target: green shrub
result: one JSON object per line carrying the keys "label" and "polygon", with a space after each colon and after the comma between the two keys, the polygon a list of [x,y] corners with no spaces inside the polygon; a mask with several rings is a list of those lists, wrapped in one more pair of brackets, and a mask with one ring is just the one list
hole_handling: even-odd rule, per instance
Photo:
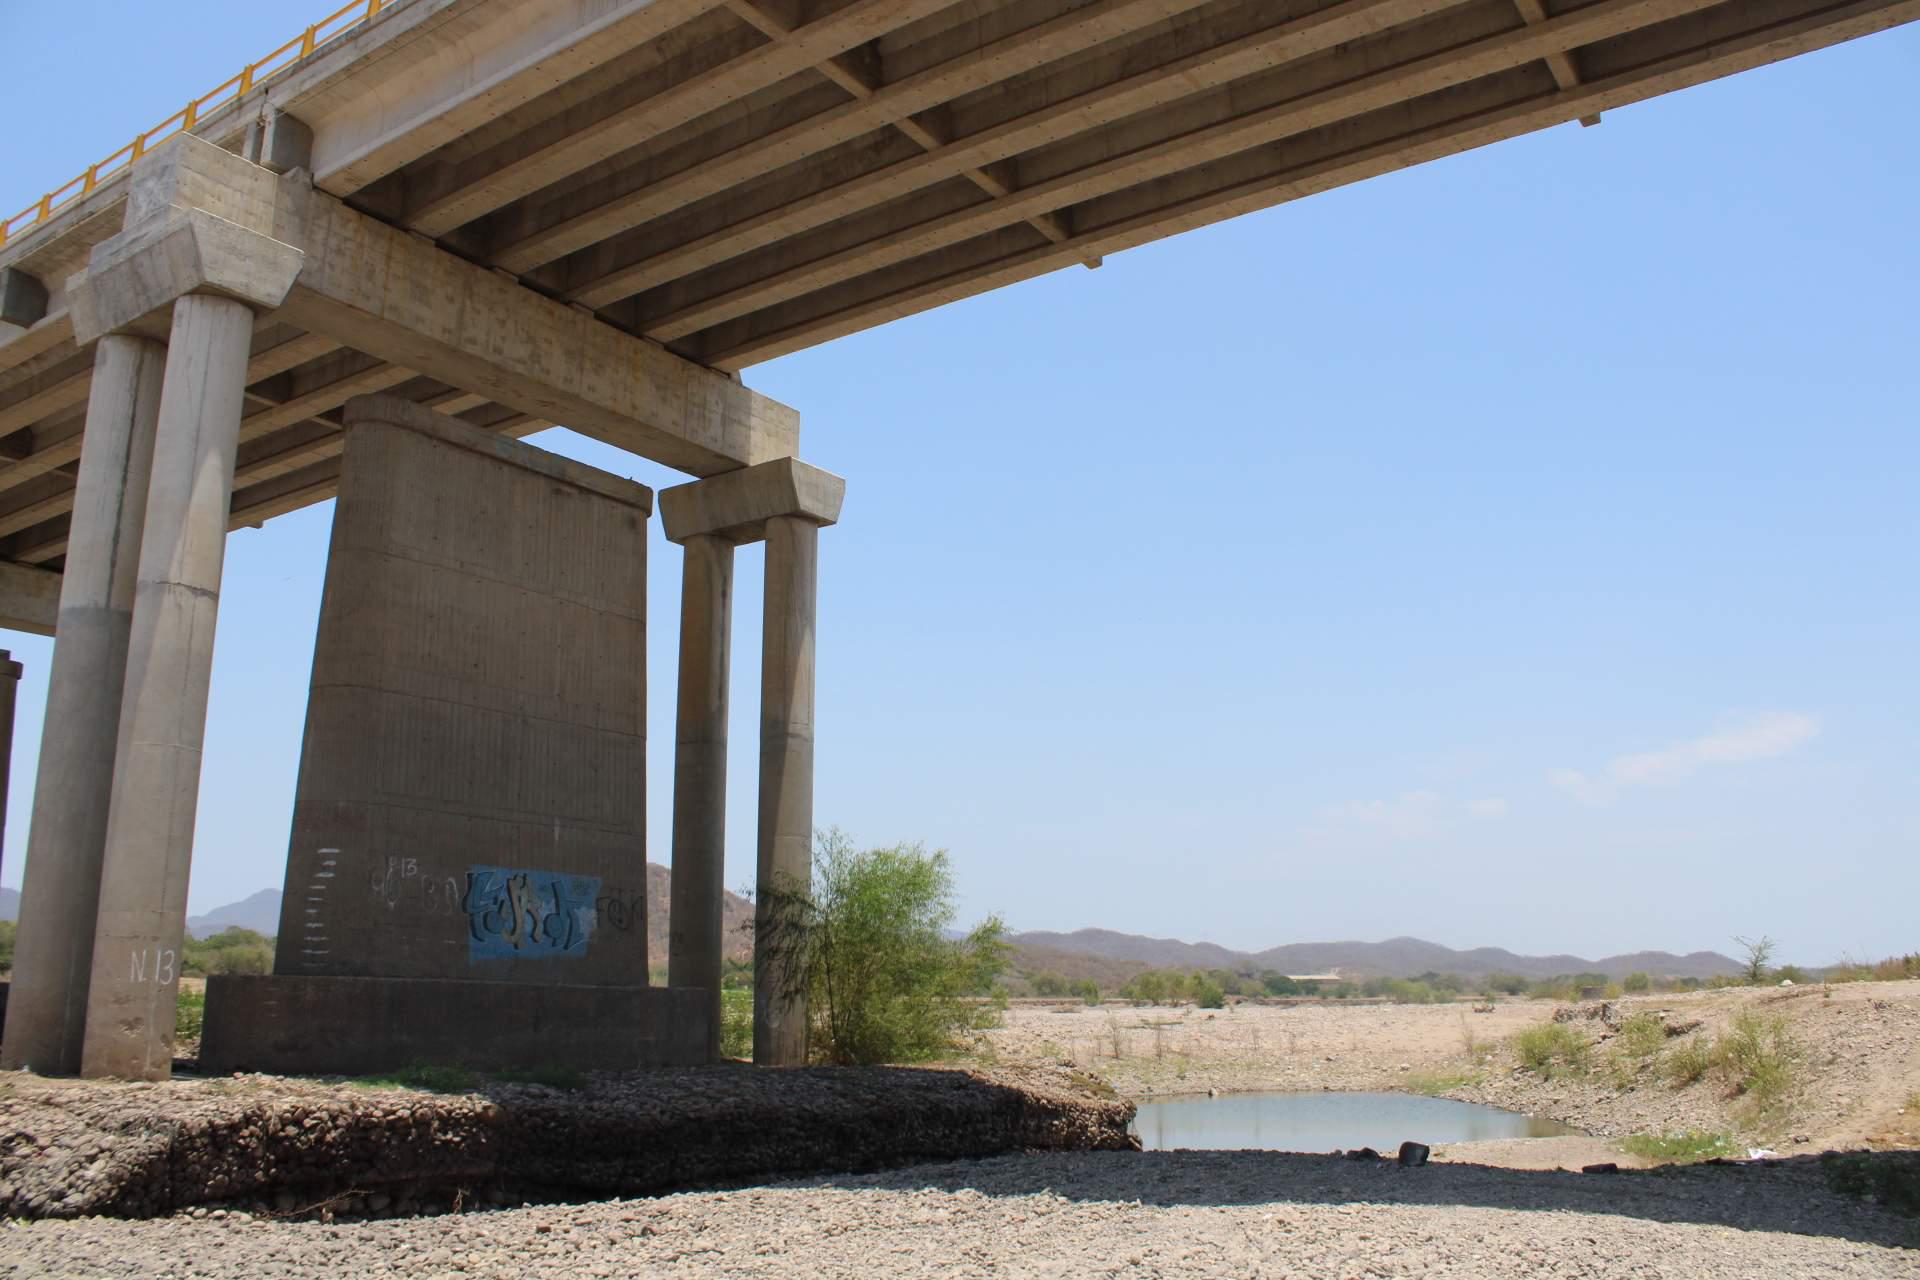
{"label": "green shrub", "polygon": [[352,1083],[362,1087],[375,1088],[405,1088],[441,1093],[459,1093],[473,1090],[481,1083],[480,1077],[474,1072],[462,1066],[416,1063],[393,1072],[362,1077]]}
{"label": "green shrub", "polygon": [[1664,1163],[1687,1164],[1713,1159],[1728,1158],[1739,1154],[1740,1148],[1733,1138],[1726,1134],[1692,1131],[1686,1133],[1662,1135],[1633,1135],[1621,1140],[1620,1146],[1623,1151],[1641,1158]]}
{"label": "green shrub", "polygon": [[1714,1045],[1714,1066],[1732,1096],[1745,1096],[1757,1114],[1768,1115],[1780,1109],[1789,1099],[1797,1083],[1800,1055],[1783,1016],[1763,1016],[1748,1009],[1736,1014],[1727,1030]]}
{"label": "green shrub", "polygon": [[1713,1064],[1712,1046],[1702,1033],[1688,1036],[1672,1047],[1660,1061],[1661,1072],[1677,1087],[1686,1087],[1705,1077]]}
{"label": "green shrub", "polygon": [[840,1064],[924,1061],[951,1051],[961,1032],[992,1024],[998,1017],[997,1003],[977,998],[992,995],[1008,960],[1003,925],[994,917],[957,941],[946,933],[955,916],[951,866],[946,852],[927,852],[920,844],[856,851],[843,834],[833,830],[816,837],[812,885],[776,888],[768,905],[769,933],[760,941],[798,985],[786,998],[804,994],[809,1004],[811,1057]]}
{"label": "green shrub", "polygon": [[1625,978],[1622,984],[1623,990],[1628,993],[1640,994],[1650,991],[1652,986],[1652,979],[1648,973],[1635,971]]}
{"label": "green shrub", "polygon": [[720,1052],[725,1057],[739,1059],[752,1059],[753,994],[751,989],[723,988],[721,995],[721,1019]]}
{"label": "green shrub", "polygon": [[1482,1072],[1471,1070],[1436,1072],[1415,1072],[1403,1078],[1409,1091],[1429,1096],[1438,1096],[1455,1089],[1479,1083],[1483,1077]]}
{"label": "green shrub", "polygon": [[1527,992],[1531,985],[1528,979],[1518,974],[1506,973],[1494,973],[1488,975],[1482,980],[1481,988],[1484,993],[1489,994],[1521,995]]}
{"label": "green shrub", "polygon": [[1296,996],[1304,993],[1302,984],[1296,982],[1289,976],[1272,971],[1266,971],[1261,976],[1262,989],[1268,996]]}
{"label": "green shrub", "polygon": [[16,931],[16,923],[12,921],[0,921],[0,972],[9,972],[12,968],[15,949]]}
{"label": "green shrub", "polygon": [[204,939],[187,939],[182,947],[181,973],[190,976],[241,974],[266,974],[272,972],[273,950],[272,940],[258,932],[238,927],[232,927]]}
{"label": "green shrub", "polygon": [[1102,993],[1098,983],[1091,979],[1084,979],[1074,984],[1072,993],[1087,1005],[1096,1007],[1102,1003]]}
{"label": "green shrub", "polygon": [[1617,1036],[1617,1042],[1622,1052],[1633,1059],[1647,1059],[1658,1053],[1664,1046],[1667,1038],[1665,1025],[1659,1017],[1650,1013],[1639,1013],[1628,1018],[1622,1025]]}
{"label": "green shrub", "polygon": [[1069,991],[1068,981],[1059,974],[1048,971],[1041,971],[1025,975],[1034,995],[1047,998],[1063,996]]}
{"label": "green shrub", "polygon": [[1199,1008],[1218,1009],[1225,1006],[1225,993],[1221,986],[1206,975],[1197,975],[1192,988],[1192,997]]}
{"label": "green shrub", "polygon": [[1584,1075],[1590,1066],[1591,1044],[1570,1026],[1562,1023],[1544,1023],[1523,1029],[1512,1038],[1513,1047],[1522,1066],[1549,1079],[1562,1075]]}
{"label": "green shrub", "polygon": [[178,990],[175,1011],[175,1043],[192,1040],[196,1041],[201,1037],[204,1022],[205,992],[182,989]]}

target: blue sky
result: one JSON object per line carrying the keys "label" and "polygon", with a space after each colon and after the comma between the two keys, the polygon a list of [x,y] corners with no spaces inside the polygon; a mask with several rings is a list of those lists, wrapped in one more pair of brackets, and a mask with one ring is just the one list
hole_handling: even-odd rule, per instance
{"label": "blue sky", "polygon": [[[939,310],[747,371],[748,383],[803,410],[803,456],[849,479],[844,521],[822,536],[817,816],[868,843],[920,840],[953,851],[966,916],[998,911],[1016,928],[1105,927],[1243,946],[1400,934],[1534,952],[1730,948],[1730,934],[1771,933],[1789,958],[1815,962],[1920,949],[1920,321],[1920,168],[1910,123],[1920,109],[1920,27],[1909,27],[1608,115],[1305,200]],[[281,881],[331,503],[230,538],[190,901],[200,911]],[[291,3],[199,3],[194,22],[154,18],[148,6],[79,0],[9,12],[11,102],[47,105],[7,137],[0,206],[20,208],[317,15]],[[741,557],[728,884],[751,882],[758,666],[758,552]],[[651,582],[650,852],[668,849],[677,557],[655,528]],[[19,885],[51,642],[6,634],[25,664],[1,884]],[[561,431],[536,442],[658,486],[674,474]]]}

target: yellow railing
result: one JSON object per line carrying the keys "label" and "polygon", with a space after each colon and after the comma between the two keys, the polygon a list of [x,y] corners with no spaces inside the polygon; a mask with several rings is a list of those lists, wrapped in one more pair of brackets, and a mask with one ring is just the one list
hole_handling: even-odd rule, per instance
{"label": "yellow railing", "polygon": [[82,198],[138,160],[150,146],[178,132],[192,130],[202,115],[239,99],[261,82],[313,55],[318,48],[369,20],[394,0],[351,0],[345,6],[316,23],[208,93],[191,101],[158,125],[136,136],[133,141],[12,217],[0,222],[0,247],[11,237],[36,225],[73,200]]}

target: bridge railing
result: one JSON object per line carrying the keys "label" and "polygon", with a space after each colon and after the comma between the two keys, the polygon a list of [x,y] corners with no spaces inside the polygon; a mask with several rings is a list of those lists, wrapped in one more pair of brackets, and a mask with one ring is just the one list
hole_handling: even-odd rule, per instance
{"label": "bridge railing", "polygon": [[0,245],[43,222],[74,201],[91,194],[98,186],[120,175],[154,145],[178,132],[192,130],[203,116],[237,101],[259,84],[301,63],[323,46],[368,21],[396,0],[352,0],[347,4],[317,22],[209,92],[191,100],[171,116],[138,135],[132,141],[18,213],[0,222]]}

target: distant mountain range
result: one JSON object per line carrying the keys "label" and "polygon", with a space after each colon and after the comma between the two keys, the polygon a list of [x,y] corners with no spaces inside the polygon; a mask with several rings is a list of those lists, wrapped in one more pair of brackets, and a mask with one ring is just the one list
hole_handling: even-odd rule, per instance
{"label": "distant mountain range", "polygon": [[[1661,977],[1704,978],[1741,972],[1743,966],[1728,956],[1708,951],[1677,955],[1662,951],[1645,951],[1591,960],[1571,955],[1528,956],[1493,947],[1457,950],[1416,938],[1401,937],[1379,942],[1292,943],[1255,953],[1236,951],[1209,942],[1194,943],[1085,928],[1071,933],[1036,931],[1010,935],[1016,968],[1028,972],[1052,972],[1074,981],[1089,978],[1117,987],[1134,973],[1150,968],[1266,970],[1295,974],[1337,972],[1350,977],[1407,977],[1430,971],[1473,977],[1509,972],[1533,979],[1591,971],[1618,978],[1637,971]],[[266,888],[242,900],[187,919],[189,934],[203,938],[233,926],[271,935],[277,932],[282,892]],[[657,969],[666,963],[671,874],[666,866],[648,863],[649,964]],[[732,959],[750,959],[752,903],[729,890],[723,903],[727,956]],[[16,890],[0,887],[0,921],[17,919],[20,897]]]}
{"label": "distant mountain range", "polygon": [[1192,943],[1086,928],[1072,933],[1036,931],[1011,935],[1021,969],[1053,971],[1070,978],[1110,979],[1121,975],[1106,966],[1125,966],[1129,972],[1150,968],[1254,970],[1297,974],[1335,972],[1352,977],[1407,977],[1430,971],[1476,977],[1498,972],[1537,978],[1587,972],[1623,977],[1636,971],[1656,976],[1705,978],[1740,972],[1743,966],[1725,955],[1707,951],[1678,955],[1662,951],[1638,952],[1592,960],[1570,955],[1526,956],[1498,948],[1454,949],[1408,936],[1377,942],[1353,941],[1287,944],[1256,953],[1236,951],[1210,943]]}

